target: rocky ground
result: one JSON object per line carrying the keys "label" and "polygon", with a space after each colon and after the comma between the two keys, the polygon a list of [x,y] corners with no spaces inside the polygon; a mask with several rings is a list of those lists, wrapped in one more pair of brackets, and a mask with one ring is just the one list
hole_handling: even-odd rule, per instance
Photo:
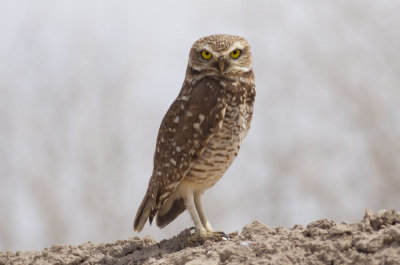
{"label": "rocky ground", "polygon": [[158,242],[149,237],[141,239],[137,237],[126,240],[122,240],[111,243],[97,244],[89,242],[79,246],[53,246],[40,251],[0,252],[0,265],[11,264],[68,264],[72,265],[79,264],[188,264],[320,264],[400,264],[400,212],[393,210],[384,210],[374,213],[368,210],[361,222],[353,224],[337,223],[325,219],[313,222],[305,227],[297,225],[290,229],[280,227],[270,228],[256,221],[244,227],[240,234],[234,233],[230,234],[231,240],[216,242],[206,241],[202,246],[186,247],[185,242],[190,233],[188,229],[170,239]]}

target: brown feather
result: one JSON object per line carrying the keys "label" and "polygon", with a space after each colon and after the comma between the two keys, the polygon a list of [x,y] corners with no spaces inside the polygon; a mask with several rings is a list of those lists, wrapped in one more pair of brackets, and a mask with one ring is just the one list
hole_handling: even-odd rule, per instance
{"label": "brown feather", "polygon": [[[149,183],[149,189],[137,213],[134,224],[135,231],[141,231],[147,219],[152,220],[159,209],[171,193],[174,191],[190,169],[196,157],[200,155],[210,138],[220,130],[219,126],[224,117],[226,105],[222,100],[218,101],[224,92],[222,86],[215,80],[206,78],[191,84],[185,84],[180,94],[170,107],[163,119],[159,131],[154,159],[154,168],[152,176]],[[206,117],[199,125],[199,130],[195,130],[193,126],[199,119],[200,113]],[[188,99],[184,96],[190,92],[192,96]],[[158,183],[157,188],[152,186],[152,183]],[[155,194],[153,199],[147,194]],[[211,82],[213,86],[206,85]],[[188,87],[193,87],[189,92]],[[186,115],[189,111],[192,115]],[[189,123],[190,127],[186,127]],[[180,151],[177,151],[177,146]]]}
{"label": "brown feather", "polygon": [[134,231],[136,231],[140,232],[143,228],[148,218],[149,219],[150,217],[150,225],[154,215],[154,211],[156,203],[156,202],[154,194],[154,190],[157,190],[158,185],[157,182],[151,182],[150,180],[148,189],[137,212],[134,222]]}
{"label": "brown feather", "polygon": [[177,199],[176,199],[169,210],[165,214],[161,215],[159,213],[157,214],[156,223],[158,227],[162,228],[169,224],[171,222],[178,216],[185,211],[186,207],[185,208],[184,200],[181,198]]}

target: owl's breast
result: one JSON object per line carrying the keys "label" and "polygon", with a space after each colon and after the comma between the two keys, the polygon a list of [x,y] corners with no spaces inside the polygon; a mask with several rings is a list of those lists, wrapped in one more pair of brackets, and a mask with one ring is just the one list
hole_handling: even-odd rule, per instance
{"label": "owl's breast", "polygon": [[224,99],[227,105],[221,129],[208,142],[203,153],[199,156],[186,176],[184,181],[194,182],[200,189],[204,190],[213,186],[218,181],[228,168],[236,157],[240,148],[241,142],[247,133],[251,116],[250,109],[252,113],[252,106],[249,107],[246,102],[244,94],[238,94],[226,93]]}

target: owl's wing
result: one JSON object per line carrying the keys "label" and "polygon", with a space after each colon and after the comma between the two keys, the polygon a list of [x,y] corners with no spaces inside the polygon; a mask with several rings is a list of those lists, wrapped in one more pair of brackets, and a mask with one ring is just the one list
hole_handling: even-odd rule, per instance
{"label": "owl's wing", "polygon": [[[225,113],[226,105],[222,96],[224,92],[219,82],[210,79],[206,80],[204,79],[197,82],[190,92],[183,88],[182,92],[170,107],[161,124],[157,140],[157,144],[154,159],[154,168],[157,181],[161,183],[159,190],[157,203],[162,204],[169,194],[174,191],[177,186],[182,180],[187,172],[193,164],[192,161],[202,154],[210,138],[220,130]],[[185,90],[189,95],[185,96]]]}
{"label": "owl's wing", "polygon": [[225,115],[226,104],[223,98],[224,90],[219,81],[211,79],[203,79],[198,81],[191,89],[185,81],[180,94],[170,107],[163,119],[159,130],[154,158],[154,168],[152,176],[149,182],[148,190],[142,204],[139,208],[135,221],[135,230],[140,231],[148,217],[151,223],[158,210],[171,193],[175,190],[192,166],[197,157],[201,155],[210,139],[221,129],[223,120]]}

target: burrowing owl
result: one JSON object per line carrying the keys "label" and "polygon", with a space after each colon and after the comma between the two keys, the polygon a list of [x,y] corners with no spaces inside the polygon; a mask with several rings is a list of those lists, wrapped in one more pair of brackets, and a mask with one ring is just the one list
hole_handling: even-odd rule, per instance
{"label": "burrowing owl", "polygon": [[163,119],[159,130],[154,158],[154,167],[145,196],[139,208],[134,221],[134,230],[141,231],[148,218],[150,223],[157,214],[156,224],[162,228],[171,222],[187,208],[195,224],[195,233],[191,239],[202,241],[208,238],[221,239],[221,232],[214,232],[204,213],[200,198],[204,191],[214,185],[220,179],[237,155],[242,141],[249,129],[251,121],[255,96],[254,74],[252,68],[252,58],[249,45],[243,37],[229,35],[212,35],[200,39],[194,43],[190,51],[189,60],[182,88],[178,96],[172,104]]}

